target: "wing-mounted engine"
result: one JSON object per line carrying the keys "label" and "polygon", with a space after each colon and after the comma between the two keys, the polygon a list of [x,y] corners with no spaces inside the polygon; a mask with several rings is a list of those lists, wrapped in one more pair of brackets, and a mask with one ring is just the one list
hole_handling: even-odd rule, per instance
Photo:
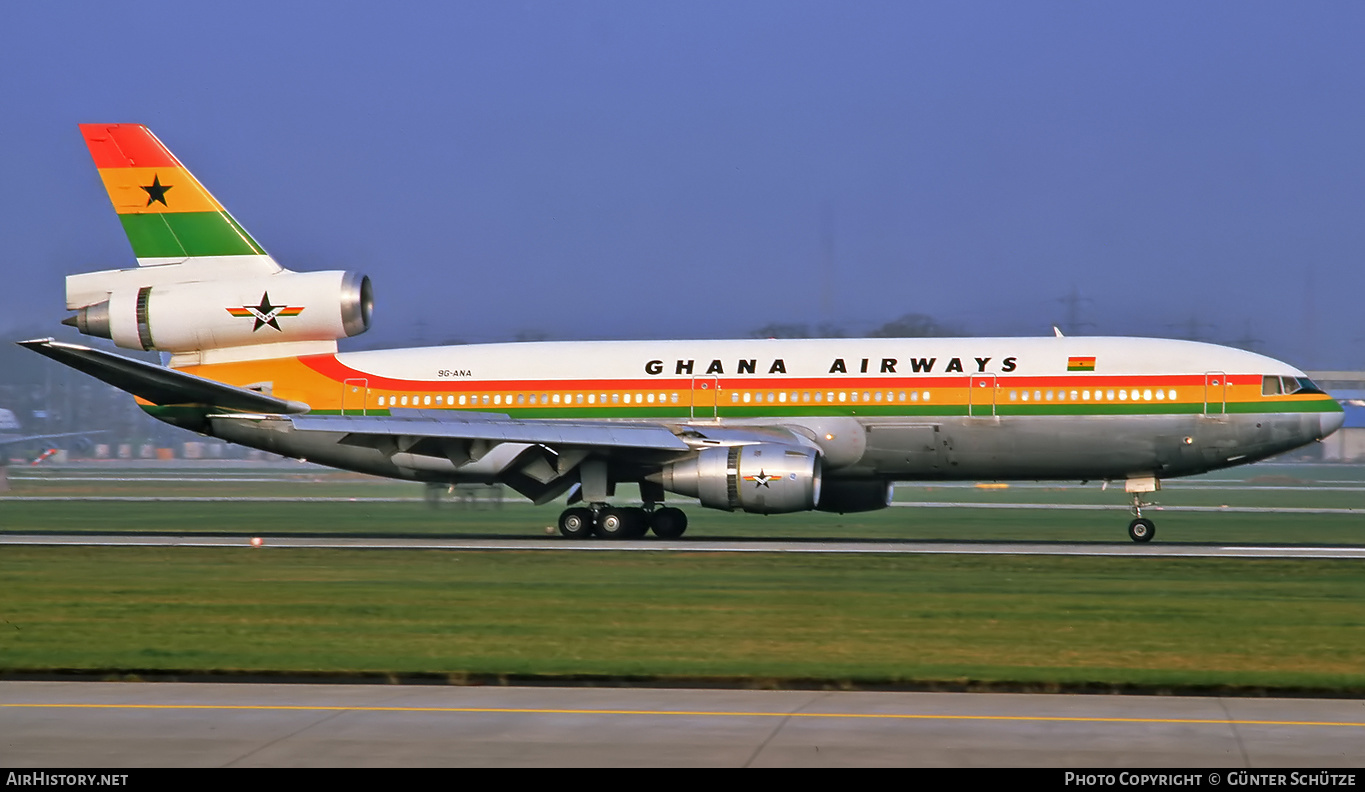
{"label": "wing-mounted engine", "polygon": [[659,478],[664,490],[698,498],[704,507],[733,511],[772,514],[812,510],[820,498],[822,467],[818,452],[814,449],[790,445],[764,443],[707,448],[696,455],[664,467]]}
{"label": "wing-mounted engine", "polygon": [[[373,302],[369,278],[341,270],[309,273],[283,272],[253,277],[145,284],[128,277],[110,277],[106,300],[71,307],[71,283],[68,283],[68,305],[78,312],[64,321],[84,334],[111,339],[122,348],[179,353],[289,342],[333,341],[368,330]],[[146,269],[90,274],[119,276],[145,273]],[[89,284],[82,284],[82,294],[90,294]]]}

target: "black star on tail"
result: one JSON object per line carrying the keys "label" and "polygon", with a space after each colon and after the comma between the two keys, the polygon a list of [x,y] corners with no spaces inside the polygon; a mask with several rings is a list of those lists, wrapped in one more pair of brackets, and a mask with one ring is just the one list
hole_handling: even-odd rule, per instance
{"label": "black star on tail", "polygon": [[165,197],[165,193],[173,187],[169,185],[162,186],[159,182],[159,175],[154,174],[154,181],[152,185],[139,187],[148,193],[148,200],[146,206],[150,207],[153,202],[159,202],[164,206],[168,206]]}

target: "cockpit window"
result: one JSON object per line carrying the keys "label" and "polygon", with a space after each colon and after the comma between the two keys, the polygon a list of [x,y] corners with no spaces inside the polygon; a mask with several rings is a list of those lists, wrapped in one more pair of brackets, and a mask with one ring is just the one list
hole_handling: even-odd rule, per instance
{"label": "cockpit window", "polygon": [[1325,392],[1308,377],[1300,377],[1295,380],[1298,386],[1295,392],[1302,394],[1325,394]]}
{"label": "cockpit window", "polygon": [[1262,393],[1267,396],[1285,394],[1325,394],[1309,377],[1271,376],[1263,376],[1262,385]]}

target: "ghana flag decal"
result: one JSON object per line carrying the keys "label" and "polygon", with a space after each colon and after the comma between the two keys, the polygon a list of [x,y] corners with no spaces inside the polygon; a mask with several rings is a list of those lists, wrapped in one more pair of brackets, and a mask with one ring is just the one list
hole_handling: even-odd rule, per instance
{"label": "ghana flag decal", "polygon": [[264,255],[264,251],[234,219],[145,126],[129,124],[81,124],[81,132],[139,263],[145,265],[205,256]]}
{"label": "ghana flag decal", "polygon": [[1088,357],[1074,357],[1068,357],[1067,372],[1088,371],[1094,371],[1096,358],[1092,356]]}

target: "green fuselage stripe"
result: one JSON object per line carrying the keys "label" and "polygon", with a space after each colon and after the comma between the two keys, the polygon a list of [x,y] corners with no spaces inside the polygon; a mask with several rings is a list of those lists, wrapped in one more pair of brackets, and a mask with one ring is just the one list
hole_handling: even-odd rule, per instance
{"label": "green fuselage stripe", "polygon": [[137,258],[149,258],[263,254],[264,250],[225,212],[198,212],[178,213],[123,214],[119,216]]}
{"label": "green fuselage stripe", "polygon": [[[813,404],[779,405],[721,405],[719,415],[723,418],[795,418],[804,416],[903,417],[921,418],[963,416],[1048,416],[1071,417],[1114,415],[1134,416],[1138,415],[1257,414],[1280,414],[1333,412],[1339,409],[1333,400],[1292,403],[1230,403],[1221,409],[1219,403],[1210,404],[1207,411],[1202,403],[1149,404],[1057,405],[997,405],[993,413],[990,404],[973,404],[969,413],[967,404],[909,405],[817,405]],[[539,419],[605,419],[704,420],[714,417],[709,407],[698,407],[695,416],[686,405],[626,407],[622,406],[599,407],[480,406],[453,408],[426,406],[399,409],[442,409],[455,411],[498,412],[516,418]],[[364,413],[371,416],[391,415],[389,408],[371,407]],[[312,415],[336,415],[344,412],[334,409],[314,409]],[[361,415],[359,407],[347,407],[345,415]],[[153,413],[157,408],[146,408]]]}

